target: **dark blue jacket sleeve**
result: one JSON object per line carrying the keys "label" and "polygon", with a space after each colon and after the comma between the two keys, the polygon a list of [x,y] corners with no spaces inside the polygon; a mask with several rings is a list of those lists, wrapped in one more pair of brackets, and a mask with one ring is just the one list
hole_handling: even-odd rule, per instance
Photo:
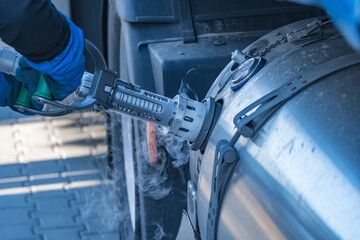
{"label": "dark blue jacket sleeve", "polygon": [[68,44],[70,36],[70,30],[68,22],[49,0],[0,0],[0,36],[2,40],[31,61],[37,63],[50,60],[61,54]]}

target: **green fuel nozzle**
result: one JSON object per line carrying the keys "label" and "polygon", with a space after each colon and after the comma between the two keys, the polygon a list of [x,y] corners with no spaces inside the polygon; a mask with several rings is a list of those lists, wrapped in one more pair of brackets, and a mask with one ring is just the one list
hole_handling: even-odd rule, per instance
{"label": "green fuel nozzle", "polygon": [[36,92],[35,91],[34,95],[45,98],[51,100],[53,99],[52,96],[51,92],[47,85],[43,74],[40,74],[40,76]]}
{"label": "green fuel nozzle", "polygon": [[[44,77],[43,74],[40,74],[40,76],[36,92],[33,95],[41,97],[51,100],[53,99],[52,96],[51,92],[47,85]],[[18,96],[15,102],[16,105],[20,105],[24,107],[31,108],[31,99],[28,90],[23,86],[21,86]]]}
{"label": "green fuel nozzle", "polygon": [[28,90],[23,86],[21,86],[16,100],[15,103],[17,105],[23,106],[29,108],[31,107],[31,101],[30,96]]}

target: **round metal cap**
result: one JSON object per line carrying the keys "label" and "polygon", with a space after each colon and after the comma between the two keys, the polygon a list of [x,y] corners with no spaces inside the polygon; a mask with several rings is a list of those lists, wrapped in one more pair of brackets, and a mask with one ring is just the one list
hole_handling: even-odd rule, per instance
{"label": "round metal cap", "polygon": [[254,74],[260,70],[263,65],[263,59],[261,58],[251,58],[247,60],[236,69],[231,77],[230,86],[234,91],[239,90]]}

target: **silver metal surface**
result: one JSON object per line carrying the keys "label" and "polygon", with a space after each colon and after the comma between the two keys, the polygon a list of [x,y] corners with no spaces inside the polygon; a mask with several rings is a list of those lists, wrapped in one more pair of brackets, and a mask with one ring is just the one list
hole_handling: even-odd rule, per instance
{"label": "silver metal surface", "polygon": [[197,227],[197,192],[196,186],[193,181],[189,180],[187,186],[187,202],[188,216],[192,226],[196,231],[198,230]]}
{"label": "silver metal surface", "polygon": [[7,73],[5,74],[15,75],[17,67],[18,67],[18,62],[21,55],[16,52],[13,50],[5,48],[0,48],[0,72]]}
{"label": "silver metal surface", "polygon": [[[133,229],[135,229],[136,215],[135,209],[136,197],[136,182],[134,160],[134,151],[132,142],[133,140],[133,131],[122,131],[123,147],[124,155],[123,153],[124,159],[125,173],[126,182],[126,186],[128,202],[130,213],[131,221]],[[121,122],[124,129],[132,129],[132,120],[130,116],[123,115],[121,118]]]}
{"label": "silver metal surface", "polygon": [[[274,114],[258,133],[252,139],[240,138],[235,147],[241,158],[229,183],[221,210],[218,228],[218,239],[306,239],[310,238],[323,239],[356,239],[360,234],[360,163],[360,105],[360,85],[357,80],[360,73],[360,66],[355,66],[326,77],[308,88],[290,100]],[[237,92],[233,92],[229,87],[225,87],[222,92],[218,94],[220,78],[217,79],[208,94],[223,100],[223,111],[210,137],[209,142],[203,154],[199,151],[191,156],[192,178],[197,177],[195,166],[200,160],[201,166],[196,184],[198,191],[197,213],[201,237],[207,240],[206,227],[213,169],[213,164],[216,144],[222,139],[229,140],[236,131],[233,121],[235,115],[250,104],[293,78],[298,77],[303,70],[309,69],[321,63],[352,52],[341,38],[319,41],[315,36],[298,45],[284,44],[268,54],[265,59],[267,63],[246,85]],[[295,30],[297,26],[307,25],[305,21],[276,30],[277,35],[270,33],[259,40],[273,42],[275,37],[282,38],[288,31]],[[326,29],[322,32],[324,38],[336,33],[331,29]],[[253,46],[249,46],[244,52],[249,52]]]}

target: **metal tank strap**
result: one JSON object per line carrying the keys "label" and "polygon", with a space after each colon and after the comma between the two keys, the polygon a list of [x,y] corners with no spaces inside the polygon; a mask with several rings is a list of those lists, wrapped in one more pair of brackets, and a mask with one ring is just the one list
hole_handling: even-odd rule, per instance
{"label": "metal tank strap", "polygon": [[239,160],[239,156],[234,147],[240,136],[247,138],[253,137],[273,113],[277,111],[284,103],[315,82],[322,79],[326,76],[356,64],[360,64],[360,53],[352,53],[328,61],[318,65],[304,72],[300,75],[246,107],[235,116],[233,121],[237,129],[237,131],[230,141],[222,140],[217,143],[213,168],[213,175],[209,205],[207,225],[207,239],[212,240],[217,239],[217,230],[220,210],[228,183]]}
{"label": "metal tank strap", "polygon": [[221,140],[216,147],[214,163],[213,170],[213,175],[210,201],[209,202],[208,218],[207,223],[207,239],[216,239],[217,234],[217,229],[219,213],[223,198],[226,187],[231,176],[234,168],[239,160],[239,156],[233,146],[231,146],[227,140]]}
{"label": "metal tank strap", "polygon": [[[315,82],[327,76],[345,68],[360,63],[360,53],[352,53],[328,61],[318,65],[304,72],[263,97],[259,99],[245,108],[236,115],[233,121],[238,130],[239,134],[236,134],[232,140],[230,142],[233,146],[240,136],[235,136],[240,135],[249,138],[254,136],[254,135],[271,115],[275,111],[284,103]],[[250,111],[251,113],[247,115]]]}

